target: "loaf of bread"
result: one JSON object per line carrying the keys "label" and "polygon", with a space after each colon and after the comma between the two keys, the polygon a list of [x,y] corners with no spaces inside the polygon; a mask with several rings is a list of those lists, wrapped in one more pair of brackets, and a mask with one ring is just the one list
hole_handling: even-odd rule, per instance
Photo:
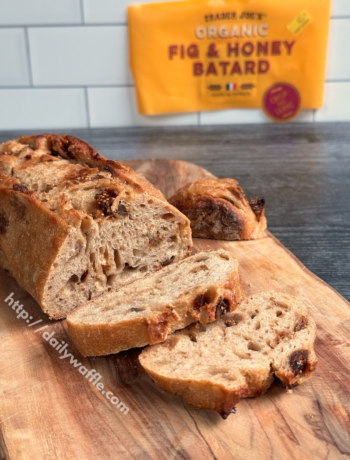
{"label": "loaf of bread", "polygon": [[160,271],[137,282],[91,300],[68,315],[67,320],[69,334],[82,355],[87,356],[107,355],[131,348],[164,341],[169,333],[182,328],[195,321],[206,324],[235,309],[242,296],[237,260],[228,251],[221,250],[217,251],[202,252],[165,268]]}
{"label": "loaf of bread", "polygon": [[317,365],[317,359],[313,348],[314,344],[316,327],[314,322],[303,303],[295,297],[271,291],[245,298],[234,313],[225,315],[220,320],[205,327],[197,323],[170,336],[164,343],[147,347],[139,357],[141,364],[157,385],[163,390],[180,395],[189,403],[198,408],[213,409],[226,418],[241,398],[254,397],[264,393],[271,384],[275,375],[288,387],[300,384],[311,376]]}
{"label": "loaf of bread", "polygon": [[176,192],[168,201],[189,218],[191,222],[192,236],[198,238],[205,238],[221,240],[247,240],[259,238],[266,228],[265,207],[265,199],[258,197],[247,200],[242,189],[234,179],[200,179],[193,183],[190,183]]}
{"label": "loaf of bread", "polygon": [[116,161],[108,160],[84,142],[71,136],[47,134],[20,138],[0,145],[0,266],[10,272],[21,286],[27,290],[38,302],[45,313],[56,319],[64,318],[68,312],[90,299],[138,279],[167,265],[182,259],[190,254],[192,244],[189,220],[166,201],[163,195],[144,178]]}

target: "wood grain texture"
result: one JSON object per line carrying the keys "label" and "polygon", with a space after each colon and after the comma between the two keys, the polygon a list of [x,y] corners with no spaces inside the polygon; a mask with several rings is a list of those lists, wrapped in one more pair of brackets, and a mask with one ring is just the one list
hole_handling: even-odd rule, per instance
{"label": "wood grain texture", "polygon": [[[256,399],[242,400],[237,407],[237,413],[224,421],[213,411],[196,410],[185,403],[178,397],[158,390],[137,362],[138,349],[107,357],[95,358],[83,358],[69,341],[65,322],[50,322],[33,299],[3,271],[0,277],[0,350],[1,356],[0,391],[0,458],[10,460],[141,459],[216,459],[253,460],[270,459],[321,460],[350,458],[350,348],[348,342],[350,326],[350,305],[335,291],[311,273],[267,231],[266,236],[260,240],[243,242],[222,242],[207,240],[195,240],[195,250],[202,250],[222,247],[232,252],[239,259],[244,287],[247,294],[273,289],[297,295],[308,305],[318,325],[316,348],[320,364],[312,379],[287,394],[277,381],[266,394]],[[35,332],[3,301],[11,291],[35,320],[42,319],[40,326],[48,325],[47,331],[56,333],[55,338],[69,342],[68,350],[88,369],[94,368],[102,375],[104,385],[129,407],[130,411],[125,415],[102,396],[68,361],[59,359],[59,354],[42,337],[40,332]],[[186,162],[143,160],[126,162],[150,178],[168,196],[190,180],[211,174]]]}

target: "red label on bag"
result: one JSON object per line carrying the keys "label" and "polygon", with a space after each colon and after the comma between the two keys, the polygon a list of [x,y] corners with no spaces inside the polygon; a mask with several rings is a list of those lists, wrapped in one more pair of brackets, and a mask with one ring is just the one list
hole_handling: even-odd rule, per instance
{"label": "red label on bag", "polygon": [[293,86],[286,83],[277,83],[267,90],[263,99],[263,108],[266,115],[273,120],[279,122],[285,122],[291,120],[299,113],[301,106],[301,101],[299,91]]}

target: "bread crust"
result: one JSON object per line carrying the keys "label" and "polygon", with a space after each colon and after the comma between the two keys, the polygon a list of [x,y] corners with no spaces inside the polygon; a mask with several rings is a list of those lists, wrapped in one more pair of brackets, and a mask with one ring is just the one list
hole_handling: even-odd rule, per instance
{"label": "bread crust", "polygon": [[[126,166],[104,157],[86,143],[72,136],[66,135],[45,134],[34,136],[24,136],[0,145],[0,266],[10,272],[21,286],[25,289],[37,300],[44,312],[54,319],[64,318],[67,312],[58,305],[54,305],[50,297],[50,283],[60,273],[57,268],[57,262],[67,260],[87,250],[89,243],[85,228],[102,221],[110,208],[104,208],[104,201],[94,214],[84,210],[76,209],[68,201],[67,194],[82,190],[87,183],[92,190],[97,182],[99,187],[116,187],[120,195],[127,198],[128,204],[143,197],[150,202],[150,206],[159,206],[164,209],[164,213],[170,213],[179,224],[179,237],[183,250],[179,258],[185,257],[191,253],[192,245],[190,225],[188,219],[175,208],[168,204],[162,193],[150,184],[145,178]],[[31,184],[35,185],[37,189],[28,188],[25,184],[32,177],[34,169],[38,177],[31,179]],[[125,216],[125,206],[120,204],[118,209],[112,211]],[[58,190],[49,200],[45,198],[45,193]],[[55,173],[50,175],[51,165],[56,166]],[[160,259],[157,268],[161,268],[164,261]],[[113,199],[107,201],[108,205],[112,205]],[[99,196],[95,195],[95,200],[98,204]],[[94,176],[98,179],[93,183]]]}
{"label": "bread crust", "polygon": [[1,205],[0,218],[2,224],[0,230],[0,266],[11,273],[15,273],[17,282],[26,289],[38,301],[42,298],[47,278],[61,247],[69,235],[70,231],[69,225],[61,218],[43,206],[40,200],[36,198],[34,193],[13,188],[20,185],[18,181],[3,175],[0,171],[0,201]]}
{"label": "bread crust", "polygon": [[[209,325],[209,331],[200,331],[197,325],[192,325],[171,335],[164,343],[147,347],[139,357],[140,363],[153,380],[162,390],[180,395],[190,404],[198,408],[213,409],[226,419],[241,398],[260,396],[269,388],[275,375],[289,388],[300,384],[309,378],[318,365],[314,349],[316,326],[305,306],[300,300],[292,296],[270,291],[246,298],[234,313],[225,315],[216,322]],[[289,310],[292,321],[288,327],[282,328],[283,320],[276,320]],[[270,332],[277,332],[273,340],[261,335],[260,329],[264,330],[270,323]],[[224,357],[213,355],[218,352],[218,343],[227,351]],[[260,326],[264,313],[269,310],[266,321]],[[234,376],[227,377],[231,370]],[[251,355],[265,351],[260,355]],[[209,340],[202,340],[207,335]],[[243,328],[251,323],[248,329]]]}
{"label": "bread crust", "polygon": [[193,237],[223,240],[246,240],[255,239],[261,237],[263,232],[266,228],[265,206],[265,202],[263,198],[256,197],[247,201],[243,191],[236,180],[232,179],[200,179],[194,183],[190,183],[176,192],[168,201],[182,212],[190,219]]}

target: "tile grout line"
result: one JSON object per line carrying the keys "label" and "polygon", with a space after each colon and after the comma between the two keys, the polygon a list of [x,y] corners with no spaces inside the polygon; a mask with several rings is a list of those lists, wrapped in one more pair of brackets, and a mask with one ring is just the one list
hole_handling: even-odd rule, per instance
{"label": "tile grout line", "polygon": [[123,26],[127,27],[127,22],[107,23],[91,23],[79,22],[81,23],[51,24],[30,24],[4,25],[0,25],[0,29],[7,29],[27,27],[30,28],[57,28],[78,27],[82,27],[80,26],[89,27],[106,27]]}
{"label": "tile grout line", "polygon": [[89,102],[88,87],[85,86],[84,88],[84,92],[85,100],[86,110],[87,124],[89,129],[91,128],[91,124],[90,109]]}
{"label": "tile grout line", "polygon": [[85,25],[85,15],[84,4],[84,0],[80,0],[80,6],[81,16],[82,24]]}
{"label": "tile grout line", "polygon": [[[84,84],[79,84],[81,85],[33,85],[33,89],[74,89],[85,88]],[[91,88],[134,88],[135,86],[134,84],[130,84],[108,85],[99,84],[97,85],[89,84],[88,87]],[[15,86],[17,85],[10,86],[6,85],[2,86],[0,84],[0,90],[23,89],[29,89],[30,87],[31,86],[19,85]]]}
{"label": "tile grout line", "polygon": [[[12,28],[29,27],[34,27],[38,28],[45,27],[72,27],[79,26],[83,25],[88,27],[101,26],[127,26],[127,22],[104,22],[90,23],[86,23],[83,15],[82,17],[82,23],[62,23],[56,24],[52,23],[32,24],[0,24],[0,29]],[[333,20],[350,20],[350,15],[346,15],[344,16],[331,16],[330,19]],[[85,15],[83,0],[80,0],[81,9],[81,13]]]}
{"label": "tile grout line", "polygon": [[[32,83],[33,77],[32,73],[30,53],[30,49],[26,33],[26,47],[28,60],[28,64],[30,71],[31,86],[25,85],[0,85],[0,90],[23,89],[27,89],[30,87],[37,89],[70,89],[83,88],[86,86],[83,84],[72,84],[62,85],[58,84],[46,85],[35,85]],[[86,87],[93,88],[134,88],[136,84],[130,83],[126,83],[124,84],[90,84]],[[346,79],[340,79],[334,80],[335,79],[325,80],[325,83],[350,83],[350,78]]]}
{"label": "tile grout line", "polygon": [[34,86],[33,79],[33,75],[32,66],[30,49],[29,38],[28,28],[26,27],[24,28],[25,38],[26,49],[27,61],[29,75],[30,87],[32,87]]}

